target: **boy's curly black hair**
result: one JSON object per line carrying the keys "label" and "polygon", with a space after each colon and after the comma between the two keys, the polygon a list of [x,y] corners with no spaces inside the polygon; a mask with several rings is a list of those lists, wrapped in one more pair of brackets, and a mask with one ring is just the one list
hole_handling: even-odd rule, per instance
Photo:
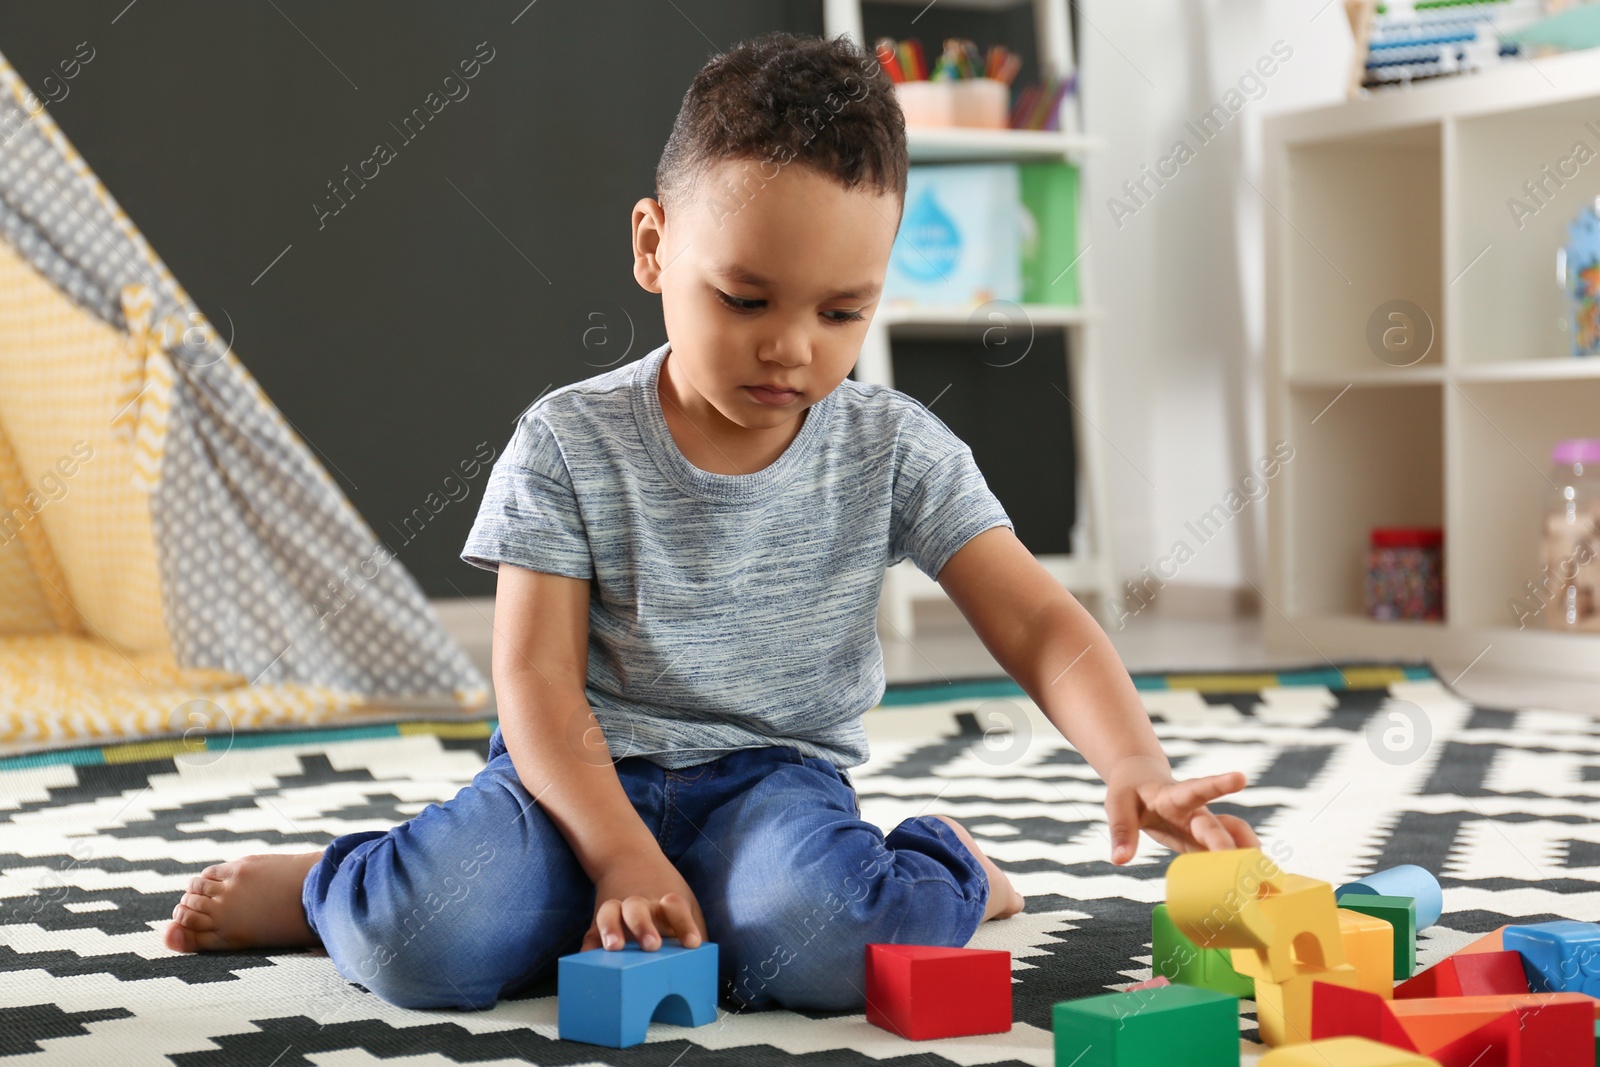
{"label": "boy's curly black hair", "polygon": [[656,197],[665,209],[692,196],[701,176],[711,166],[726,160],[743,160],[751,164],[748,182],[759,184],[789,162],[800,162],[850,187],[898,196],[903,210],[908,163],[904,118],[891,81],[876,59],[844,34],[829,38],[775,31],[743,42],[710,60],[696,75],[684,97],[656,170]]}

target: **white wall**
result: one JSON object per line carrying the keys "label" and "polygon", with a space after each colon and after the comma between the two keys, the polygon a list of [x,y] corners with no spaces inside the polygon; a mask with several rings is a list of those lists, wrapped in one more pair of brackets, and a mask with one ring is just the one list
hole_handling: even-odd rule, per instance
{"label": "white wall", "polygon": [[[1220,586],[1260,583],[1259,545],[1264,544],[1264,506],[1253,504],[1204,542],[1187,525],[1234,489],[1266,449],[1261,392],[1261,219],[1269,211],[1259,170],[1259,123],[1263,114],[1340,101],[1351,44],[1341,0],[1077,0],[1084,128],[1105,140],[1105,150],[1092,156],[1084,176],[1094,300],[1108,311],[1101,334],[1103,413],[1099,428],[1114,447],[1108,450],[1114,557],[1119,578],[1136,578],[1145,565],[1178,583]],[[1123,184],[1158,166],[1181,138],[1193,151],[1192,159],[1168,164],[1169,177],[1140,202],[1122,193]],[[1239,106],[1207,143],[1186,126],[1213,106]],[[1272,72],[1230,100],[1224,96],[1265,56]],[[1106,201],[1114,194],[1133,210],[1117,223]],[[1180,566],[1171,554],[1179,539],[1194,555]]]}

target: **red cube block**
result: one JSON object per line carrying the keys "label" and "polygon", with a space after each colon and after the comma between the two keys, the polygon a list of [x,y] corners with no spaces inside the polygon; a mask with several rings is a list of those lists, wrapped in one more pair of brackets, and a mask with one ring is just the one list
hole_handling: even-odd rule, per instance
{"label": "red cube block", "polygon": [[866,1018],[871,1023],[912,1041],[1006,1032],[1011,1029],[1013,1008],[1010,953],[1006,951],[897,944],[869,944],[866,948]]}

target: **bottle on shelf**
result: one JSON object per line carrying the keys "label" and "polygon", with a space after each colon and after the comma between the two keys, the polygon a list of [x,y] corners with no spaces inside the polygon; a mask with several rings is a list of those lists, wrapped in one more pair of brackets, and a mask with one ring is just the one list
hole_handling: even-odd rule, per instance
{"label": "bottle on shelf", "polygon": [[1558,442],[1552,451],[1552,487],[1547,489],[1543,531],[1544,585],[1553,593],[1545,602],[1545,622],[1549,629],[1572,631],[1600,631],[1600,438],[1577,438]]}

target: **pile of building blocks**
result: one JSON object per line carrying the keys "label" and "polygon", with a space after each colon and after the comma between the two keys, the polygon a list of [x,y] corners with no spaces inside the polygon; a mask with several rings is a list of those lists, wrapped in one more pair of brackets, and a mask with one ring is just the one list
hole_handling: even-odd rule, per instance
{"label": "pile of building blocks", "polygon": [[[1240,999],[1254,999],[1261,1040],[1272,1047],[1260,1067],[1591,1067],[1600,1061],[1600,924],[1566,921],[1503,926],[1417,974],[1416,934],[1439,920],[1444,903],[1437,879],[1417,866],[1396,867],[1342,887],[1283,871],[1258,848],[1177,855],[1166,874],[1166,901],[1152,913],[1152,978],[1124,991],[1057,1003],[1052,1014],[1056,1065],[1066,1067],[1239,1067],[1241,1054]],[[717,945],[708,942],[690,950],[667,938],[659,949],[590,950],[559,959],[559,1037],[617,1048],[641,1043],[652,1020],[697,1027],[717,1018]],[[866,945],[866,1019],[911,1041],[1007,1032],[1012,1024],[1011,956],[1005,951],[895,944]]]}
{"label": "pile of building blocks", "polygon": [[1152,915],[1152,979],[1128,990],[1054,1005],[1056,1064],[1066,1067],[1236,1066],[1240,1063],[1238,999],[1254,997],[1261,1040],[1274,1048],[1259,1062],[1264,1067],[1588,1067],[1600,1061],[1600,924],[1567,921],[1502,927],[1416,974],[1416,936],[1442,915],[1443,896],[1436,878],[1417,866],[1398,867],[1341,887],[1286,872],[1258,849],[1180,854],[1167,869],[1167,899]]}

